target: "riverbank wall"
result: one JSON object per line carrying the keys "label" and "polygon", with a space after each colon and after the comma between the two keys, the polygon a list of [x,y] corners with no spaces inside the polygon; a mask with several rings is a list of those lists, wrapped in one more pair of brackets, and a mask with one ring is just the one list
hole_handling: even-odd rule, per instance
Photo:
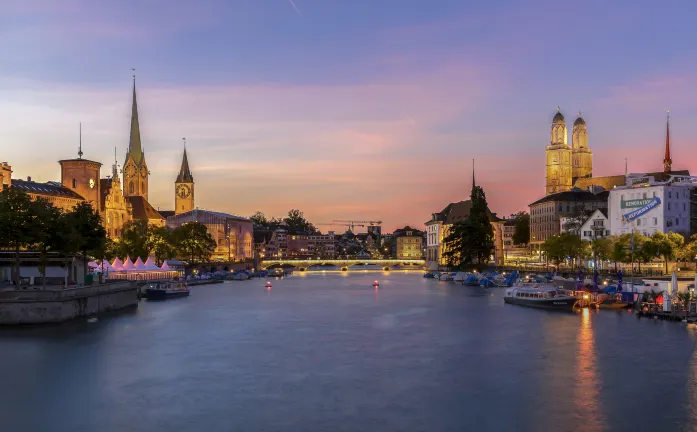
{"label": "riverbank wall", "polygon": [[136,284],[132,282],[119,282],[63,289],[59,288],[53,288],[30,290],[12,290],[0,291],[0,325],[48,324],[62,322],[77,318],[90,316],[105,312],[117,310],[138,305],[138,290]]}

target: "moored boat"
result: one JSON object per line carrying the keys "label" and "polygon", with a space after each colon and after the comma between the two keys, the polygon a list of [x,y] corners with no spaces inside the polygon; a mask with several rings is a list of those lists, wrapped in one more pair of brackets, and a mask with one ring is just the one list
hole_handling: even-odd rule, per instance
{"label": "moored boat", "polygon": [[173,298],[189,296],[190,292],[185,281],[171,281],[167,282],[152,282],[146,289],[146,298],[149,300],[163,300]]}
{"label": "moored boat", "polygon": [[557,310],[572,310],[579,299],[558,291],[555,287],[546,285],[534,284],[517,286],[505,290],[504,301],[505,303],[537,308]]}

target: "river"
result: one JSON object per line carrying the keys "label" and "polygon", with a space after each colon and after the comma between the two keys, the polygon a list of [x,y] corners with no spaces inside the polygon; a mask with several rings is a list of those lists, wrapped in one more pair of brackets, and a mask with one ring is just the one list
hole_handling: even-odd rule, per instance
{"label": "river", "polygon": [[[359,272],[298,274],[273,282],[270,290],[259,280],[193,287],[191,297],[155,303],[142,301],[137,309],[102,317],[95,323],[80,321],[52,327],[0,329],[0,418],[2,431],[425,431],[623,431],[690,430],[697,422],[697,326],[635,318],[634,313],[614,311],[550,312],[503,304],[502,290],[487,290],[421,278],[421,272],[403,273]],[[371,287],[379,279],[379,290]]]}

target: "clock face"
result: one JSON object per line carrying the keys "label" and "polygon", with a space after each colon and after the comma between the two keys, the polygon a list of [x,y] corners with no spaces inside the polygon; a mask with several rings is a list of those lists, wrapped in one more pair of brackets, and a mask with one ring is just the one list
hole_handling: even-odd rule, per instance
{"label": "clock face", "polygon": [[130,165],[126,167],[126,175],[130,177],[133,177],[136,173],[135,167],[132,165]]}
{"label": "clock face", "polygon": [[89,186],[90,188],[94,188],[95,186],[95,180],[91,178],[89,180]]}
{"label": "clock face", "polygon": [[189,196],[191,192],[189,186],[187,185],[178,185],[177,188],[177,195],[181,198],[185,198]]}
{"label": "clock face", "polygon": [[140,169],[140,173],[141,177],[145,178],[147,176],[148,172],[147,168],[145,166],[141,166]]}

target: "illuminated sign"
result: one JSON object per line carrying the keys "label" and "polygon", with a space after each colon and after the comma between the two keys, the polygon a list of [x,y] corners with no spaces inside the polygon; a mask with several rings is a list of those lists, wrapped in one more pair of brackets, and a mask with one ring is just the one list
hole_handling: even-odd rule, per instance
{"label": "illuminated sign", "polygon": [[651,199],[642,207],[629,213],[623,215],[622,218],[623,222],[631,222],[636,219],[642,216],[653,209],[660,205],[661,201],[658,197]]}
{"label": "illuminated sign", "polygon": [[644,199],[622,200],[621,203],[621,208],[625,209],[626,208],[638,208],[643,207],[648,204],[651,200],[651,198],[642,198]]}

